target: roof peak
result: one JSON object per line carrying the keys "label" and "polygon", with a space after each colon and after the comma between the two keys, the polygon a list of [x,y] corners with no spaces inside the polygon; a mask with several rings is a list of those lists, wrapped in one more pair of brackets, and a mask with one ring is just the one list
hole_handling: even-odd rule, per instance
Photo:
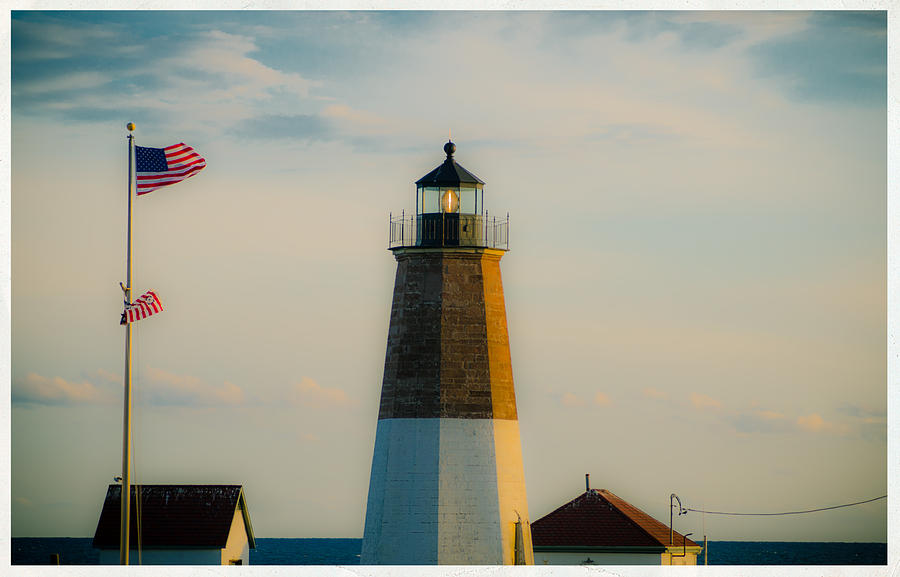
{"label": "roof peak", "polygon": [[[669,527],[606,489],[591,488],[532,523],[532,538],[535,546],[560,545],[655,546],[664,547],[669,545]],[[694,542],[675,531],[675,543],[679,545],[696,546]]]}
{"label": "roof peak", "polygon": [[443,149],[447,156],[443,163],[414,183],[418,186],[431,187],[439,187],[443,186],[452,187],[458,187],[461,185],[472,185],[474,186],[486,184],[482,180],[456,162],[453,156],[456,150],[456,144],[449,140],[444,144]]}

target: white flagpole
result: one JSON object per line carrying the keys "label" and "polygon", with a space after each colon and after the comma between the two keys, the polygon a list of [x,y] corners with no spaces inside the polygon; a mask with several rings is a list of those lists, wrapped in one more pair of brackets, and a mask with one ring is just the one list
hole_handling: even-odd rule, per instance
{"label": "white flagpole", "polygon": [[[120,556],[120,565],[128,565],[129,560],[130,475],[131,417],[131,391],[132,387],[131,368],[132,326],[126,320],[124,394],[123,445],[121,505]],[[127,136],[129,145],[128,150],[128,205],[126,275],[125,300],[130,303],[132,291],[132,261],[133,183],[134,179],[133,160],[133,131],[135,127],[133,122],[126,125],[129,132]]]}

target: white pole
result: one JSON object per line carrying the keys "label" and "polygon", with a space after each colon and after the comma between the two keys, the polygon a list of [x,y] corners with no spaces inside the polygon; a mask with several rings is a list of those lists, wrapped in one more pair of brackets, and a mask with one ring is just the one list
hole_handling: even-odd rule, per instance
{"label": "white pole", "polygon": [[[129,565],[129,525],[130,503],[130,457],[131,435],[131,390],[132,386],[131,369],[132,324],[126,321],[124,391],[123,447],[122,472],[120,550],[120,565]],[[129,129],[128,140],[128,205],[126,273],[125,300],[130,303],[132,291],[132,226],[133,218],[132,189],[134,176],[133,165],[133,131],[135,127],[133,123],[129,123],[125,126]]]}

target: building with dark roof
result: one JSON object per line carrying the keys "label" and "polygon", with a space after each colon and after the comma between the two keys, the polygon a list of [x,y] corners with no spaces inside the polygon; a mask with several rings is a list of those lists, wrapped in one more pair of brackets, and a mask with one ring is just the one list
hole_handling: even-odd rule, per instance
{"label": "building with dark roof", "polygon": [[[130,557],[133,564],[156,565],[244,565],[249,563],[249,549],[256,546],[248,509],[241,485],[131,485],[130,514]],[[109,486],[93,541],[93,547],[100,550],[100,564],[119,564],[121,509],[121,485],[115,484]]]}
{"label": "building with dark roof", "polygon": [[670,544],[670,528],[606,489],[587,489],[584,493],[532,523],[531,528],[535,564],[554,564],[577,565],[586,564],[609,565],[695,565],[701,546],[677,532],[673,532]]}

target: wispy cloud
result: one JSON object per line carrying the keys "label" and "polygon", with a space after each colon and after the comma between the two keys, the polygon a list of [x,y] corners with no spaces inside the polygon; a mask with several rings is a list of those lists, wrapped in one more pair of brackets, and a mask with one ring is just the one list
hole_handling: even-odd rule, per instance
{"label": "wispy cloud", "polygon": [[774,78],[791,97],[807,100],[874,105],[886,104],[887,78],[887,22],[886,11],[864,13],[842,12],[817,12],[809,14],[806,28],[792,35],[770,40],[753,48],[749,53],[754,57],[760,76]]}
{"label": "wispy cloud", "polygon": [[320,141],[331,140],[334,136],[334,130],[332,124],[329,120],[317,115],[262,115],[244,119],[228,131],[236,136],[244,138],[307,141]]}
{"label": "wispy cloud", "polygon": [[672,126],[660,123],[655,124],[636,122],[629,123],[610,123],[599,126],[590,134],[585,137],[589,140],[605,140],[620,144],[644,144],[650,141],[673,141],[681,136]]}
{"label": "wispy cloud", "polygon": [[860,436],[866,440],[882,444],[887,442],[887,411],[883,408],[876,408],[847,403],[837,408],[837,412],[849,420],[849,426],[859,431]]}
{"label": "wispy cloud", "polygon": [[701,410],[710,409],[720,409],[722,405],[721,401],[704,394],[693,392],[690,397],[692,405],[696,408]]}
{"label": "wispy cloud", "polygon": [[659,400],[664,400],[670,398],[667,392],[651,387],[647,387],[642,390],[642,395],[647,398]]}
{"label": "wispy cloud", "polygon": [[18,87],[17,93],[24,96],[36,94],[55,93],[100,89],[111,81],[111,75],[97,71],[74,71],[69,73],[62,74],[47,78],[38,79]]}
{"label": "wispy cloud", "polygon": [[887,413],[885,409],[877,409],[869,407],[860,406],[855,404],[846,403],[837,408],[837,411],[842,414],[870,422],[882,421],[886,421]]}
{"label": "wispy cloud", "polygon": [[202,407],[203,406],[234,406],[243,404],[245,400],[245,395],[242,389],[233,383],[225,381],[219,386],[213,386],[194,376],[173,374],[162,369],[150,367],[146,370],[145,375],[147,386],[142,389],[149,403],[156,405],[166,405]]}
{"label": "wispy cloud", "polygon": [[570,407],[581,407],[586,405],[586,401],[582,398],[575,394],[570,392],[566,392],[561,396],[560,401],[563,406]]}
{"label": "wispy cloud", "polygon": [[112,399],[111,395],[94,384],[86,380],[79,382],[70,381],[58,376],[50,378],[33,373],[28,373],[24,379],[17,380],[12,383],[11,399],[13,403],[25,403],[47,405],[66,405],[110,402]]}
{"label": "wispy cloud", "polygon": [[227,96],[263,100],[271,98],[274,91],[281,91],[303,97],[308,96],[310,88],[316,84],[298,74],[275,69],[249,56],[257,47],[253,39],[245,36],[214,30],[199,35],[198,41],[188,44],[184,51],[154,64],[154,69],[165,70],[165,74],[181,74],[185,76],[201,72],[201,77],[214,91],[210,96],[216,97]]}
{"label": "wispy cloud", "polygon": [[774,411],[757,409],[737,413],[730,417],[730,422],[739,433],[768,433],[783,432],[791,429],[791,422],[784,414]]}
{"label": "wispy cloud", "polygon": [[[188,113],[193,124],[205,124],[208,130],[226,130],[255,115],[254,107],[265,102],[272,115],[295,113],[310,96],[310,92],[318,83],[293,71],[281,70],[265,64],[254,55],[258,48],[253,38],[220,30],[186,31],[170,30],[170,35],[126,35],[116,26],[102,38],[115,47],[98,54],[91,53],[99,44],[97,37],[104,34],[96,25],[72,20],[58,40],[51,38],[60,27],[56,22],[13,20],[14,63],[12,90],[14,108],[21,112],[47,113],[53,111],[66,121],[92,121],[124,111],[137,120],[147,118],[179,124]],[[156,54],[155,58],[144,58],[145,54]],[[102,89],[102,97],[98,98],[97,89]]]}
{"label": "wispy cloud", "polygon": [[82,23],[76,27],[67,22],[53,18],[46,18],[39,22],[14,18],[13,23],[13,45],[12,60],[24,63],[36,60],[58,60],[72,58],[73,55],[87,52],[104,51],[116,51],[120,45],[122,27],[110,23],[98,24]]}
{"label": "wispy cloud", "polygon": [[349,396],[345,391],[339,388],[334,388],[324,387],[308,377],[303,377],[300,382],[294,384],[290,391],[289,395],[291,401],[302,406],[314,408],[323,408],[346,407],[358,405],[358,401]]}
{"label": "wispy cloud", "polygon": [[800,429],[808,432],[817,433],[834,433],[843,434],[849,432],[849,427],[845,424],[826,421],[820,414],[814,413],[804,416],[799,416],[796,420],[796,426]]}
{"label": "wispy cloud", "polygon": [[346,105],[336,104],[325,107],[322,112],[323,116],[332,118],[341,119],[364,125],[384,125],[386,120],[370,112],[354,109]]}

